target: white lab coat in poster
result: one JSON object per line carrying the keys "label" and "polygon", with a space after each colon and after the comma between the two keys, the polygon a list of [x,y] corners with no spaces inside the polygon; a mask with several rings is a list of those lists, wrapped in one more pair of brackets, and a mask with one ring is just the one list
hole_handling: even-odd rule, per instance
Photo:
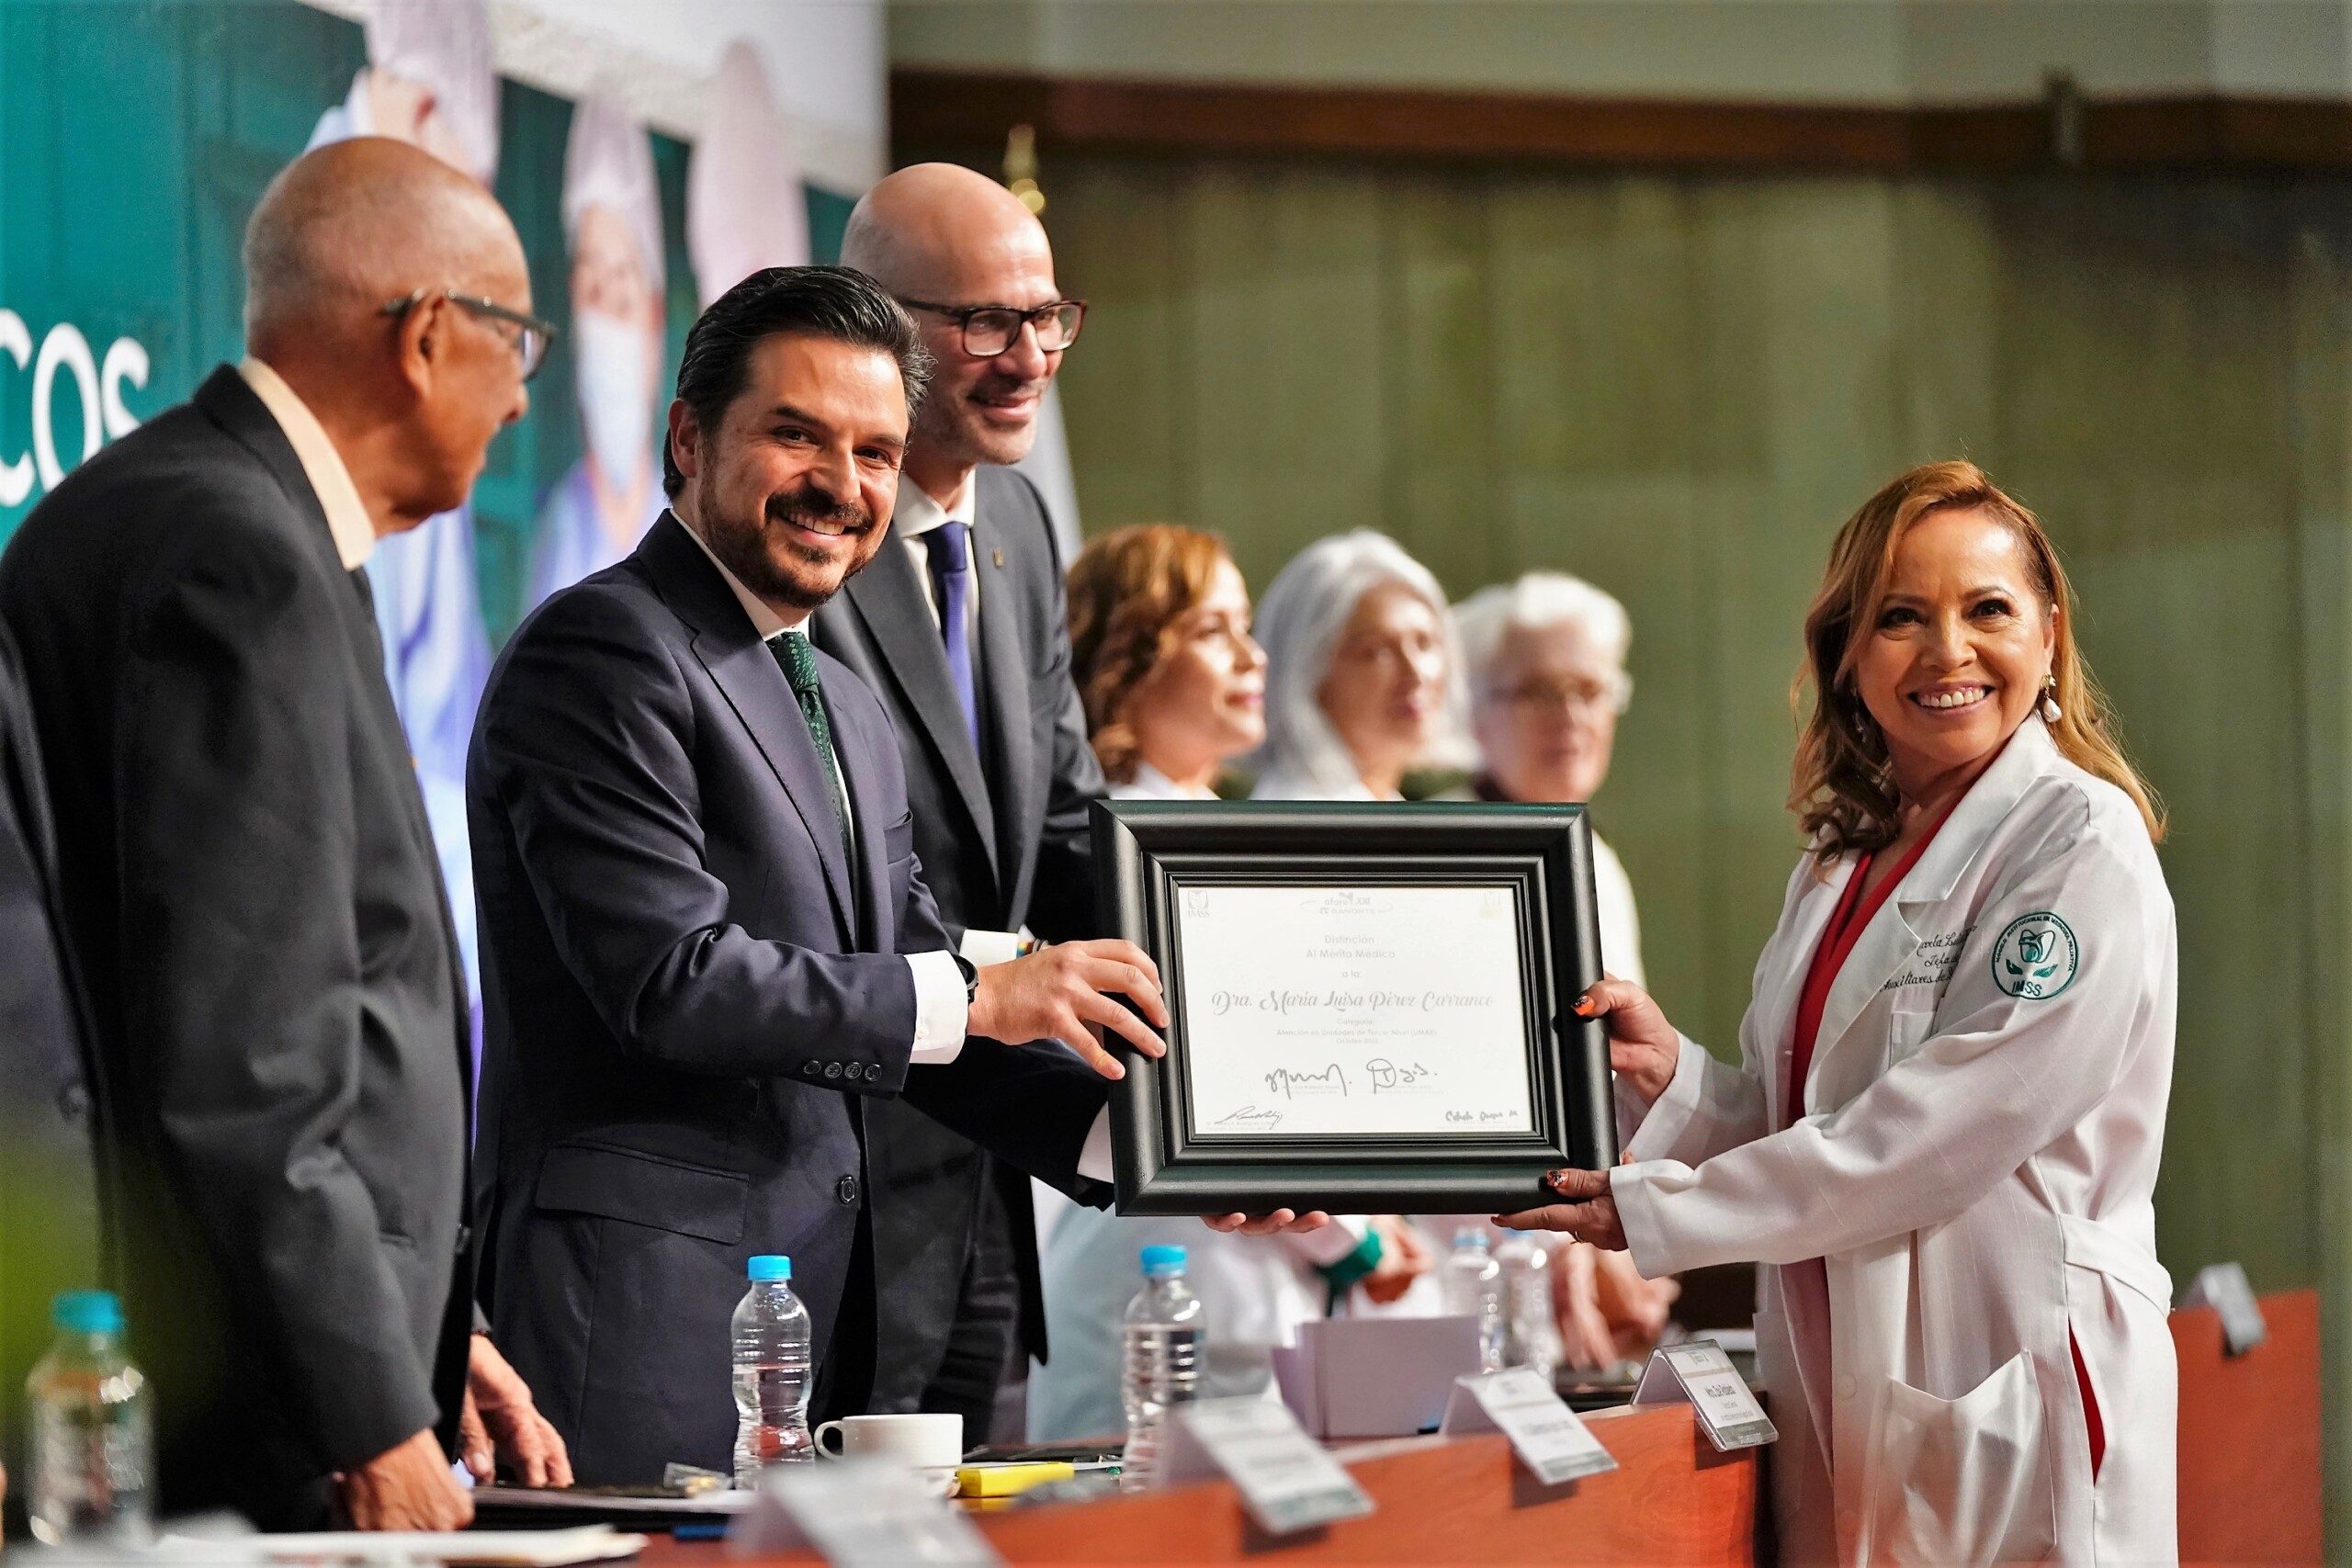
{"label": "white lab coat in poster", "polygon": [[[2171,1285],[2155,1255],[2153,1202],[2172,1070],[2177,980],[2174,907],[2139,814],[2126,795],[2063,759],[2039,718],[2029,718],[1865,930],[1830,991],[1796,1125],[1783,1107],[1794,1013],[1808,966],[1852,864],[1801,863],[1758,965],[1736,1068],[1685,1040],[1672,1084],[1633,1134],[1612,1186],[1634,1262],[1650,1278],[1740,1259],[1759,1261],[1758,1371],[1781,1434],[1773,1464],[1782,1548],[1790,1561],[2160,1562],[2175,1558],[2177,1368],[2166,1322]],[[2107,1438],[2096,1484],[2069,1333],[2084,1356]],[[1825,1258],[1828,1322],[1789,1289],[1786,1266]]]}

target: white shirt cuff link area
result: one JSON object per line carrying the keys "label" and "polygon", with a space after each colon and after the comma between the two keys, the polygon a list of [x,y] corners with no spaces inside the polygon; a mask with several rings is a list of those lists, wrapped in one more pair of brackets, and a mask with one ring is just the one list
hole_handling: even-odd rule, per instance
{"label": "white shirt cuff link area", "polygon": [[1113,1145],[1108,1106],[1099,1112],[1090,1129],[1076,1166],[1077,1174],[1081,1177],[1106,1183],[1114,1181]]}
{"label": "white shirt cuff link area", "polygon": [[1023,943],[1030,940],[1027,931],[1015,932],[967,929],[958,948],[962,956],[977,967],[986,967],[1010,961],[1020,956]]}
{"label": "white shirt cuff link area", "polygon": [[905,955],[913,980],[916,997],[916,1023],[910,1065],[948,1065],[957,1058],[965,1043],[968,1008],[966,980],[953,955],[941,950]]}

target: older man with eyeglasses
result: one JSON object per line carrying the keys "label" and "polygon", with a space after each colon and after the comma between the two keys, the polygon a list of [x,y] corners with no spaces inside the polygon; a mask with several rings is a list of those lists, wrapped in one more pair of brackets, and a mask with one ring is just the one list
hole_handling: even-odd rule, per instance
{"label": "older man with eyeglasses", "polygon": [[[422,150],[365,137],[307,152],[271,182],[246,231],[246,358],[75,470],[31,513],[0,559],[0,614],[16,636],[44,756],[68,937],[88,991],[103,1146],[118,1156],[128,1324],[157,1398],[160,1505],[167,1512],[229,1506],[267,1528],[452,1529],[472,1513],[450,1470],[450,1448],[475,1404],[518,1472],[538,1481],[568,1481],[560,1445],[500,1355],[475,1336],[467,1190],[469,1037],[458,946],[412,760],[386,682],[365,566],[376,546],[463,501],[498,430],[521,416],[544,341],[516,232],[487,190]],[[466,1446],[486,1476],[488,1438]]]}
{"label": "older man with eyeglasses", "polygon": [[[907,446],[888,547],[813,621],[817,644],[854,669],[884,701],[902,743],[920,863],[951,937],[978,966],[1014,957],[1033,934],[1055,941],[1094,936],[1086,802],[1104,792],[1072,681],[1061,562],[1045,499],[1015,464],[1030,451],[1048,387],[1084,321],[1085,303],[1062,294],[1043,226],[1005,187],[960,166],[922,164],[887,176],[860,201],[844,233],[842,262],[871,276],[913,314],[937,367]],[[986,1435],[1002,1374],[1017,1345],[1045,1348],[1030,1186],[979,1149],[897,1101],[885,1101],[867,1116],[880,1323],[874,1410],[960,1413],[973,1442]]]}

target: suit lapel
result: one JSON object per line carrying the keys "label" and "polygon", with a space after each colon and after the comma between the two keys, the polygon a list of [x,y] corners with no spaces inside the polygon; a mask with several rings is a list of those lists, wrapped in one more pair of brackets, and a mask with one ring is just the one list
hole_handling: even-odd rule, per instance
{"label": "suit lapel", "polygon": [[[943,643],[910,555],[895,537],[846,585],[845,596],[864,624],[892,679],[897,682],[926,740],[945,766],[994,869],[1002,863],[987,784],[950,682]],[[984,649],[983,664],[991,662]]]}
{"label": "suit lapel", "polygon": [[692,627],[694,654],[729,704],[784,789],[819,855],[843,939],[854,940],[854,923],[849,866],[823,770],[798,705],[773,653],[759,637],[718,571],[673,515],[664,513],[637,551],[664,598]]}
{"label": "suit lapel", "polygon": [[1787,944],[1778,962],[1769,965],[1768,972],[1777,977],[1770,995],[1758,998],[1760,1037],[1770,1054],[1770,1069],[1766,1086],[1771,1127],[1778,1128],[1791,1120],[1787,1083],[1796,1010],[1810,964],[1850,874],[1849,867],[1833,871],[1828,877],[1814,882],[1795,905],[1781,940]]}
{"label": "suit lapel", "polygon": [[[1027,797],[1033,774],[1033,745],[1028,682],[1029,662],[1024,656],[1001,550],[993,544],[994,534],[985,509],[977,513],[973,537],[974,573],[987,581],[978,596],[979,701],[985,733],[990,737],[996,754],[992,801],[1000,866],[1018,866],[1025,863],[1031,846],[1023,841],[1023,825],[1043,819]],[[1000,888],[1005,897],[1012,897],[1012,877],[1000,876]]]}
{"label": "suit lapel", "polygon": [[896,908],[890,904],[887,858],[888,807],[874,780],[872,761],[880,746],[896,744],[893,737],[869,735],[856,719],[835,724],[836,747],[853,812],[862,829],[854,835],[856,886],[859,894],[858,950],[887,953],[895,947]]}

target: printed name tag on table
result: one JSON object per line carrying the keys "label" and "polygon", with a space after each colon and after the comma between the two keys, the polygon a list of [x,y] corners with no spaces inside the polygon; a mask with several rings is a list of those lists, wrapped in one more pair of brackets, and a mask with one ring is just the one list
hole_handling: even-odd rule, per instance
{"label": "printed name tag on table", "polygon": [[763,1478],[757,1499],[730,1534],[730,1551],[736,1555],[785,1552],[806,1545],[835,1568],[892,1568],[911,1562],[954,1568],[1003,1568],[1002,1560],[967,1517],[941,1498],[936,1485],[910,1471],[878,1459],[851,1459],[834,1462],[778,1467]]}
{"label": "printed name tag on table", "polygon": [[1664,1404],[1686,1399],[1695,1406],[1702,1427],[1719,1452],[1776,1441],[1777,1431],[1724,1351],[1712,1340],[1698,1339],[1656,1350],[1634,1392],[1633,1402],[1635,1405]]}
{"label": "printed name tag on table", "polygon": [[1614,1459],[1539,1372],[1528,1368],[1517,1368],[1488,1374],[1456,1378],[1441,1430],[1446,1437],[1499,1430],[1510,1438],[1516,1453],[1540,1481],[1551,1485],[1618,1468]]}
{"label": "printed name tag on table", "polygon": [[1223,1476],[1233,1483],[1250,1518],[1267,1532],[1279,1535],[1368,1515],[1376,1506],[1348,1472],[1302,1429],[1286,1405],[1260,1398],[1207,1399],[1174,1409],[1162,1458],[1163,1483],[1173,1484]]}

